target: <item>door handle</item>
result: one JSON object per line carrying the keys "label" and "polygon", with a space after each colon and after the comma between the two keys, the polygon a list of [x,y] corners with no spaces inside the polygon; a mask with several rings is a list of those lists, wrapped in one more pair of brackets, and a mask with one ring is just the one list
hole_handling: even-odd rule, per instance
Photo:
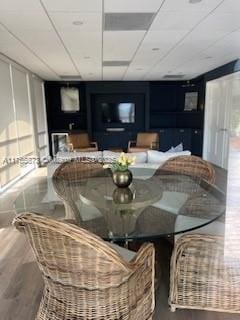
{"label": "door handle", "polygon": [[229,130],[225,128],[221,128],[221,129],[218,130],[220,131],[227,132]]}

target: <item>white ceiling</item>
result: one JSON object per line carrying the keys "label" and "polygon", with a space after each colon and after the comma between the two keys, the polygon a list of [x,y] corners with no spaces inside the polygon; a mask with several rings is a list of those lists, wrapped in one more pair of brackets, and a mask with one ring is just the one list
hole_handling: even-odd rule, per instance
{"label": "white ceiling", "polygon": [[[83,80],[161,80],[166,74],[173,75],[184,75],[183,79],[191,79],[203,73],[240,57],[240,0],[204,0],[193,5],[187,0],[0,0],[0,52],[4,54],[23,65],[44,79],[57,80],[64,76],[81,76]],[[148,30],[134,31],[104,31],[104,13],[155,13],[155,17]],[[103,61],[130,61],[129,66],[103,66]],[[72,22],[80,22],[77,26]]]}

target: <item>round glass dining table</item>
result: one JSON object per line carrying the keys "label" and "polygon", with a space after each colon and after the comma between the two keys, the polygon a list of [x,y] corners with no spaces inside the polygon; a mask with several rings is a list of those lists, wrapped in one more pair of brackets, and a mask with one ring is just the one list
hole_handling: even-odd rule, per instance
{"label": "round glass dining table", "polygon": [[199,228],[213,222],[225,213],[225,194],[215,186],[199,178],[181,174],[144,168],[132,168],[133,176],[133,181],[129,188],[122,189],[115,186],[110,175],[92,176],[79,179],[69,179],[65,177],[60,179],[48,178],[37,178],[24,190],[19,195],[14,204],[17,213],[32,212],[67,222],[73,223],[94,233],[107,241],[152,240],[165,236],[169,236],[182,233]]}

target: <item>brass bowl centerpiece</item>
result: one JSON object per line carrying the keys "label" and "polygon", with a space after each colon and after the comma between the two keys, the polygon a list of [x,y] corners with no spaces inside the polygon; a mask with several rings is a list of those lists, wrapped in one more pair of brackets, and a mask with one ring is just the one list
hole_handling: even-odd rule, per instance
{"label": "brass bowl centerpiece", "polygon": [[120,188],[126,188],[131,184],[132,180],[132,174],[130,170],[126,170],[124,171],[117,171],[113,172],[112,178],[115,185]]}
{"label": "brass bowl centerpiece", "polygon": [[130,164],[131,165],[135,163],[135,157],[130,157],[125,154],[126,153],[121,153],[118,159],[109,164],[106,164],[102,167],[107,168],[111,168],[113,173],[112,175],[113,181],[116,186],[120,188],[127,188],[131,183],[133,178],[131,172],[128,168]]}

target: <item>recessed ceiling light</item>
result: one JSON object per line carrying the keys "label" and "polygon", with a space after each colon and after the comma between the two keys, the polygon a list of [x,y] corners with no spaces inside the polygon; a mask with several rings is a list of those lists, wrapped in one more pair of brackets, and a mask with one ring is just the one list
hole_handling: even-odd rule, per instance
{"label": "recessed ceiling light", "polygon": [[79,26],[83,25],[83,21],[75,20],[77,21],[73,21],[73,25],[78,26]]}
{"label": "recessed ceiling light", "polygon": [[152,51],[159,51],[159,48],[155,47],[157,48],[152,48]]}
{"label": "recessed ceiling light", "polygon": [[189,3],[194,4],[201,2],[203,0],[189,0]]}

